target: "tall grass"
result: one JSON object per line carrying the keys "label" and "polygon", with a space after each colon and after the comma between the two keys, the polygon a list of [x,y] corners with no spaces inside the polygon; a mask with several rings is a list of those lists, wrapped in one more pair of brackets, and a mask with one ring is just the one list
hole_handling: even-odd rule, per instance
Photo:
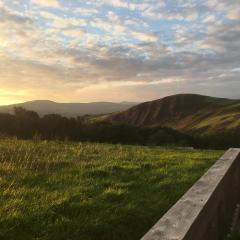
{"label": "tall grass", "polygon": [[218,151],[171,149],[156,147],[128,146],[104,144],[37,141],[22,141],[11,139],[0,140],[0,240],[26,240],[30,239],[41,240],[73,240],[77,239],[86,240],[129,240],[139,239],[156,221],[162,215],[169,209],[172,205],[214,162],[223,153]]}

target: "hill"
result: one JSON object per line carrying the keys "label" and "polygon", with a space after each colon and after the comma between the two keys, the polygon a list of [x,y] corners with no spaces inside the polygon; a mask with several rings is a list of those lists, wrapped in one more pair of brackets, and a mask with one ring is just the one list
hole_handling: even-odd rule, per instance
{"label": "hill", "polygon": [[187,132],[197,132],[203,134],[208,133],[215,133],[223,130],[240,128],[240,100],[236,100],[212,97],[193,94],[179,94],[152,101],[142,103],[122,112],[111,115],[108,119],[113,122],[120,122],[138,126],[164,126]]}
{"label": "hill", "polygon": [[87,115],[103,114],[121,111],[123,111],[137,104],[136,103],[126,102],[119,103],[105,102],[80,103],[57,103],[52,101],[46,100],[34,100],[36,101],[31,101],[23,103],[5,106],[0,106],[0,113],[13,113],[14,107],[22,107],[28,110],[31,110],[36,112],[41,116],[48,114],[52,114],[53,113],[62,115],[68,117],[73,117]]}

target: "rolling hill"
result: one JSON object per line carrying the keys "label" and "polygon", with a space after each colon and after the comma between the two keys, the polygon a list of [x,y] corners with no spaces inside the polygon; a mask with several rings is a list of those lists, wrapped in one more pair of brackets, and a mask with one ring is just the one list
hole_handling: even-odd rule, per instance
{"label": "rolling hill", "polygon": [[127,109],[137,104],[136,103],[126,102],[117,103],[107,102],[103,102],[81,103],[57,103],[52,101],[46,100],[34,100],[36,101],[31,101],[23,103],[5,106],[0,106],[0,113],[13,113],[14,107],[22,107],[28,110],[32,110],[37,112],[41,116],[48,114],[52,114],[53,113],[62,115],[68,117],[73,117],[86,115],[90,115],[103,114],[122,111]]}
{"label": "rolling hill", "polygon": [[230,129],[240,128],[240,100],[236,100],[221,98],[217,98],[193,94],[179,94],[152,101],[142,103],[122,112],[113,114],[107,118],[112,122],[119,122],[137,126],[164,126],[187,132],[197,132],[203,134],[208,133],[208,134]]}

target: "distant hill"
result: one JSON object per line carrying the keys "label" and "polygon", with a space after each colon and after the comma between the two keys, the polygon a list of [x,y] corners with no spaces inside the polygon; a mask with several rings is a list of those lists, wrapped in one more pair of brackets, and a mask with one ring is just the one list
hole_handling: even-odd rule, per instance
{"label": "distant hill", "polygon": [[109,116],[108,121],[125,123],[137,126],[164,126],[179,130],[182,130],[188,132],[198,132],[202,134],[207,133],[213,133],[224,130],[237,128],[240,129],[240,100],[235,100],[205,96],[193,94],[178,94],[153,101],[141,103],[127,110]]}
{"label": "distant hill", "polygon": [[87,115],[105,114],[108,113],[123,111],[137,104],[136,103],[128,102],[115,103],[109,102],[103,102],[81,103],[57,103],[52,101],[46,100],[37,100],[35,101],[31,101],[23,103],[5,106],[0,106],[0,113],[13,113],[14,107],[22,107],[28,110],[32,110],[37,112],[41,116],[48,114],[54,113],[56,114],[60,114],[67,117],[73,117]]}

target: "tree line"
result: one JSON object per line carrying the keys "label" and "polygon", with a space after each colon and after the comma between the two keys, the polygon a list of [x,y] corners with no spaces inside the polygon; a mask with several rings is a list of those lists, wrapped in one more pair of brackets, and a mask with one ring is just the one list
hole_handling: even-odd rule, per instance
{"label": "tree line", "polygon": [[56,114],[48,114],[42,117],[39,116],[36,112],[27,110],[20,107],[14,107],[14,114],[0,113],[0,134],[7,136],[14,136],[21,139],[63,140],[78,141],[101,142],[127,144],[150,145],[173,145],[182,146],[221,148],[234,147],[235,143],[240,141],[239,133],[222,133],[222,136],[214,135],[203,137],[189,135],[175,130],[163,127],[136,127],[124,124],[115,124],[107,122],[97,122],[93,123],[86,121],[86,117],[69,118]]}

